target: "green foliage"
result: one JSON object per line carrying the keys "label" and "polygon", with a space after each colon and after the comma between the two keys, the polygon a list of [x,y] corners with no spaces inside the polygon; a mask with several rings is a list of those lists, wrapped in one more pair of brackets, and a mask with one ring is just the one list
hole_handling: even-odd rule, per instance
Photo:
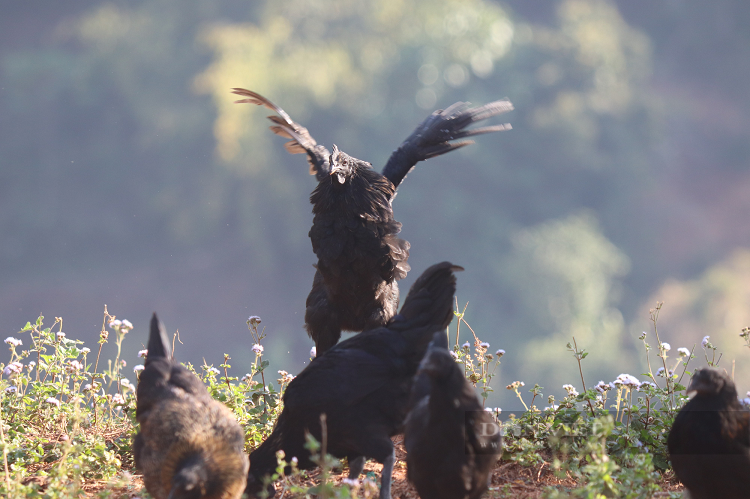
{"label": "green foliage", "polygon": [[[0,493],[5,497],[69,498],[97,492],[101,497],[116,497],[124,493],[140,493],[130,480],[133,467],[130,443],[136,431],[134,385],[122,375],[127,363],[120,359],[121,346],[133,327],[129,321],[116,319],[105,308],[97,355],[63,332],[61,317],[45,328],[42,316],[27,325],[14,337],[6,338],[11,358],[0,366],[4,375],[0,379],[0,443],[2,450]],[[659,302],[651,312],[659,370],[651,370],[652,350],[645,332],[641,336],[649,367],[645,382],[623,373],[615,381],[586,388],[583,366],[589,355],[574,338],[567,348],[577,362],[583,388],[580,394],[572,384],[563,385],[567,395],[558,402],[548,395],[547,407],[539,408],[543,388],[537,384],[531,389],[528,404],[521,392],[524,382],[516,380],[508,385],[526,409],[500,423],[504,436],[502,460],[532,467],[546,461],[560,478],[572,479],[576,486],[549,487],[544,493],[546,499],[614,497],[632,499],[646,499],[661,491],[670,464],[665,441],[677,411],[687,400],[683,377],[691,374],[687,366],[696,356],[682,347],[670,358],[671,346],[660,341],[657,323],[662,306]],[[266,334],[255,315],[247,321],[256,357],[250,372],[240,379],[230,375],[230,357],[226,354],[218,369],[205,363],[197,371],[190,363],[186,366],[204,382],[210,395],[230,408],[246,431],[246,448],[249,453],[269,435],[281,411],[283,392],[294,376],[280,370],[276,385],[266,381],[268,362],[263,359]],[[379,490],[369,475],[363,480],[333,480],[333,470],[342,467],[339,461],[326,453],[327,439],[325,415],[321,416],[322,437],[319,443],[310,435],[306,444],[319,468],[314,479],[280,452],[277,470],[271,478],[289,497],[372,498]],[[486,402],[503,350],[493,353],[466,321],[466,307],[455,310],[457,320],[452,355]],[[107,368],[99,369],[101,349],[113,335],[117,350],[113,359],[107,359]],[[717,365],[716,348],[706,339],[702,344],[708,365]],[[474,341],[460,344],[462,325],[469,330]],[[512,487],[492,490],[502,498],[512,494]],[[502,411],[498,408],[485,408],[499,420]],[[746,344],[749,336],[747,327],[739,334]],[[134,366],[134,372],[139,373],[143,366]]]}
{"label": "green foliage", "polygon": [[[18,338],[10,337],[5,340],[10,350],[10,360],[0,366],[4,376],[0,379],[0,440],[3,456],[0,468],[0,495],[11,499],[27,497],[61,498],[74,497],[97,491],[103,496],[114,497],[133,488],[129,472],[134,472],[131,445],[137,426],[135,419],[135,386],[122,374],[127,362],[120,359],[122,344],[133,325],[110,314],[105,308],[97,356],[93,358],[91,350],[80,341],[71,339],[62,331],[62,319],[57,317],[51,326],[45,327],[42,316],[19,331]],[[248,322],[250,333],[257,345],[255,361],[251,371],[240,380],[229,375],[230,358],[226,353],[220,370],[204,364],[198,372],[191,364],[186,366],[206,384],[210,395],[228,406],[246,431],[247,451],[251,450],[268,436],[281,410],[281,395],[293,377],[282,370],[276,386],[264,380],[268,361],[264,360],[261,342],[265,337],[264,330],[258,331],[259,318],[253,317]],[[117,350],[114,359],[107,359],[107,368],[99,368],[102,347],[110,340],[113,333]],[[134,372],[140,373],[142,366],[134,366]]]}
{"label": "green foliage", "polygon": [[[62,330],[62,319],[57,317],[51,326],[45,327],[42,315],[33,323],[28,323],[19,333],[24,339],[9,337],[5,343],[10,345],[11,357],[7,364],[0,364],[4,376],[0,383],[1,431],[3,454],[0,472],[5,477],[0,483],[0,495],[11,498],[30,497],[73,497],[83,493],[92,481],[119,484],[124,478],[120,470],[133,467],[130,452],[135,406],[134,385],[120,373],[125,364],[119,360],[119,347],[132,326],[126,321],[112,322],[118,348],[118,354],[106,370],[92,369],[90,351],[80,341],[69,339]],[[102,326],[100,348],[107,340],[109,332]],[[104,321],[116,321],[105,309]],[[29,348],[17,351],[24,340]],[[97,354],[95,366],[100,362]]]}

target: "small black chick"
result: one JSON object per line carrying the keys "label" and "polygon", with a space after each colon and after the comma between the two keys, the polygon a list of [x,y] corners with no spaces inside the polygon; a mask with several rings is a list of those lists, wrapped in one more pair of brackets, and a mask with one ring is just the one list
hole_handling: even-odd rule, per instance
{"label": "small black chick", "polygon": [[493,467],[501,451],[502,440],[499,427],[489,413],[485,412],[475,393],[474,389],[449,353],[447,335],[442,331],[436,333],[421,363],[412,388],[412,408],[405,421],[404,443],[407,451],[407,474],[409,481],[415,485],[420,497],[435,499],[453,499],[478,498],[487,490]]}
{"label": "small black chick", "polygon": [[136,418],[141,428],[134,440],[133,449],[136,467],[143,475],[146,488],[155,499],[238,499],[244,490],[249,463],[244,450],[244,433],[231,412],[223,405],[210,397],[203,383],[183,366],[173,362],[164,328],[154,313],[151,321],[147,355],[145,365],[138,382]]}
{"label": "small black chick", "polygon": [[750,499],[750,412],[739,403],[735,386],[729,376],[715,369],[704,368],[696,371],[687,392],[695,391],[696,395],[680,410],[676,417],[667,441],[671,462],[676,475],[688,490],[691,499]]}
{"label": "small black chick", "polygon": [[395,457],[391,437],[402,432],[407,411],[412,381],[422,357],[435,331],[445,329],[452,319],[452,306],[456,283],[454,272],[462,269],[446,261],[427,269],[414,283],[399,314],[393,317],[386,327],[366,331],[336,345],[324,354],[315,358],[288,386],[284,395],[284,408],[271,435],[250,456],[251,464],[246,492],[252,496],[262,490],[263,477],[271,473],[277,467],[276,452],[283,449],[287,460],[297,456],[299,468],[306,469],[316,467],[304,446],[306,430],[321,441],[320,414],[327,415],[327,452],[339,458],[347,457],[350,464],[350,478],[357,478],[363,469],[365,458],[372,458],[383,464],[380,499],[390,499],[391,478]]}
{"label": "small black chick", "polygon": [[232,92],[245,98],[236,102],[263,105],[278,114],[268,118],[275,124],[270,127],[273,132],[291,140],[284,145],[290,153],[307,153],[311,174],[316,176],[318,183],[310,198],[313,207],[314,219],[309,235],[318,261],[311,291],[306,301],[305,326],[320,355],[338,342],[342,330],[357,332],[385,325],[398,310],[399,292],[396,281],[405,277],[410,269],[408,262],[410,243],[397,237],[402,225],[393,218],[392,202],[398,185],[417,162],[439,155],[472,143],[468,140],[451,143],[453,139],[509,129],[509,125],[489,126],[465,131],[466,126],[513,109],[509,101],[499,101],[469,110],[467,103],[457,103],[444,110],[436,111],[422,123],[392,155],[381,174],[375,171],[370,163],[351,157],[334,146],[332,153],[316,142],[305,128],[294,122],[286,112],[261,95],[246,89],[236,88]]}

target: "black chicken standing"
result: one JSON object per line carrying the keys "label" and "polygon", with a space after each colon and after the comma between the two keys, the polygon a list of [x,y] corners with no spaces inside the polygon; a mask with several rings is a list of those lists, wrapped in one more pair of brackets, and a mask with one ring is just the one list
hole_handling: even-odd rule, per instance
{"label": "black chicken standing", "polygon": [[284,145],[290,153],[307,153],[311,173],[317,177],[318,185],[311,195],[314,217],[309,235],[318,261],[311,291],[306,301],[305,326],[320,355],[337,343],[343,330],[356,332],[383,326],[397,312],[399,300],[398,280],[404,278],[409,270],[409,243],[397,237],[402,225],[394,219],[392,204],[397,188],[406,175],[418,162],[473,143],[471,140],[449,141],[470,136],[510,129],[508,124],[465,130],[469,125],[513,109],[512,104],[506,100],[493,102],[473,109],[461,102],[433,113],[413,132],[391,156],[380,175],[369,163],[352,157],[333,146],[332,153],[313,139],[306,128],[294,122],[286,112],[261,95],[246,89],[236,88],[232,92],[245,98],[236,102],[263,105],[278,114],[268,118],[275,124],[270,127],[273,132],[291,140]]}
{"label": "black chicken standing", "polygon": [[202,382],[192,373],[172,360],[164,328],[154,313],[151,321],[147,358],[138,382],[136,416],[140,429],[134,440],[133,451],[136,467],[143,475],[146,490],[156,499],[239,499],[245,487],[249,462],[244,450],[244,432],[230,411],[219,402],[211,398]]}
{"label": "black chicken standing", "polygon": [[435,499],[477,499],[487,490],[492,469],[501,451],[502,440],[499,427],[490,414],[484,411],[471,383],[467,381],[463,373],[449,353],[447,335],[442,331],[436,333],[421,363],[413,384],[411,408],[405,422],[404,443],[407,453],[408,479],[415,485],[420,497]]}
{"label": "black chicken standing", "polygon": [[750,499],[750,412],[739,403],[735,386],[729,376],[715,369],[704,368],[696,371],[687,392],[695,391],[696,395],[680,410],[676,417],[668,437],[668,448],[672,465],[676,475],[688,490],[691,499]]}
{"label": "black chicken standing", "polygon": [[251,465],[247,482],[248,495],[258,494],[263,488],[263,478],[273,472],[277,465],[276,452],[283,450],[287,460],[296,457],[301,470],[314,467],[309,451],[304,448],[306,430],[320,441],[321,436],[320,414],[327,415],[327,452],[339,458],[347,457],[350,465],[350,478],[357,478],[363,469],[365,458],[372,458],[383,464],[380,499],[390,499],[391,476],[395,459],[391,437],[403,431],[403,423],[407,413],[412,380],[434,332],[445,329],[452,319],[452,305],[456,287],[455,271],[463,269],[446,261],[427,269],[414,283],[399,314],[393,317],[386,327],[366,331],[341,342],[313,360],[289,385],[284,394],[284,408],[271,435],[250,456]]}

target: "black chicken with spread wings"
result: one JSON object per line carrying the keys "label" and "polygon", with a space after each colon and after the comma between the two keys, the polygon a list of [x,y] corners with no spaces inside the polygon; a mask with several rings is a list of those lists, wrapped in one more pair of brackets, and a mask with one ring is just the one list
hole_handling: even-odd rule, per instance
{"label": "black chicken with spread wings", "polygon": [[691,499],[750,499],[750,412],[739,403],[735,386],[729,376],[715,369],[704,368],[695,372],[687,392],[697,393],[678,413],[669,434],[667,442],[671,461],[676,475],[688,490]]}
{"label": "black chicken with spread wings", "polygon": [[350,465],[350,478],[357,478],[361,472],[366,458],[372,458],[383,464],[380,499],[390,499],[390,485],[395,456],[391,437],[401,432],[408,408],[412,379],[435,331],[445,330],[453,316],[452,306],[456,287],[455,271],[464,270],[448,262],[431,266],[415,281],[406,298],[399,314],[394,316],[385,327],[369,330],[343,341],[317,357],[288,385],[283,398],[284,406],[271,435],[251,455],[246,491],[251,498],[263,491],[263,478],[273,473],[277,466],[276,452],[283,450],[287,460],[297,457],[300,470],[316,466],[304,446],[306,430],[320,441],[321,437],[320,414],[327,415],[327,452],[339,458],[347,457]]}
{"label": "black chicken with spread wings", "polygon": [[351,157],[334,146],[332,153],[313,139],[306,128],[294,122],[285,111],[261,95],[246,89],[236,88],[232,92],[245,98],[235,102],[262,105],[278,113],[268,117],[274,124],[270,128],[274,133],[291,140],[284,145],[291,154],[306,153],[312,174],[319,181],[310,198],[313,207],[314,219],[309,235],[318,260],[312,288],[306,302],[305,326],[320,355],[337,343],[343,330],[355,332],[382,326],[397,312],[399,298],[397,280],[404,278],[409,270],[409,243],[397,237],[402,225],[394,219],[392,203],[397,187],[416,163],[473,143],[469,140],[450,141],[476,135],[510,129],[508,124],[466,129],[469,125],[514,109],[508,100],[494,102],[475,108],[461,102],[433,113],[413,132],[391,156],[381,174],[375,171],[370,163]]}

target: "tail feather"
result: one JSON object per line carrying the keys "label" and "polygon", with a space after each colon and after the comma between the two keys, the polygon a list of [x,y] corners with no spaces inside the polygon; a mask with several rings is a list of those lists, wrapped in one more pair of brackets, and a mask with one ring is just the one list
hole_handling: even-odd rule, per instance
{"label": "tail feather", "polygon": [[456,288],[456,278],[454,272],[464,270],[463,268],[448,262],[443,262],[434,265],[425,270],[421,276],[414,282],[407,296],[399,314],[408,322],[417,327],[421,325],[434,325],[440,327],[446,327],[452,317],[452,303]]}
{"label": "tail feather", "polygon": [[398,315],[393,318],[389,328],[403,331],[407,336],[411,330],[416,334],[422,335],[425,329],[431,333],[447,327],[453,316],[453,301],[456,289],[456,278],[454,272],[460,271],[464,269],[447,261],[429,267],[413,284]]}
{"label": "tail feather", "polygon": [[148,347],[148,352],[145,364],[146,366],[153,360],[161,358],[171,359],[171,349],[168,342],[168,338],[164,327],[159,320],[155,312],[151,318],[150,329],[150,334],[147,349]]}

